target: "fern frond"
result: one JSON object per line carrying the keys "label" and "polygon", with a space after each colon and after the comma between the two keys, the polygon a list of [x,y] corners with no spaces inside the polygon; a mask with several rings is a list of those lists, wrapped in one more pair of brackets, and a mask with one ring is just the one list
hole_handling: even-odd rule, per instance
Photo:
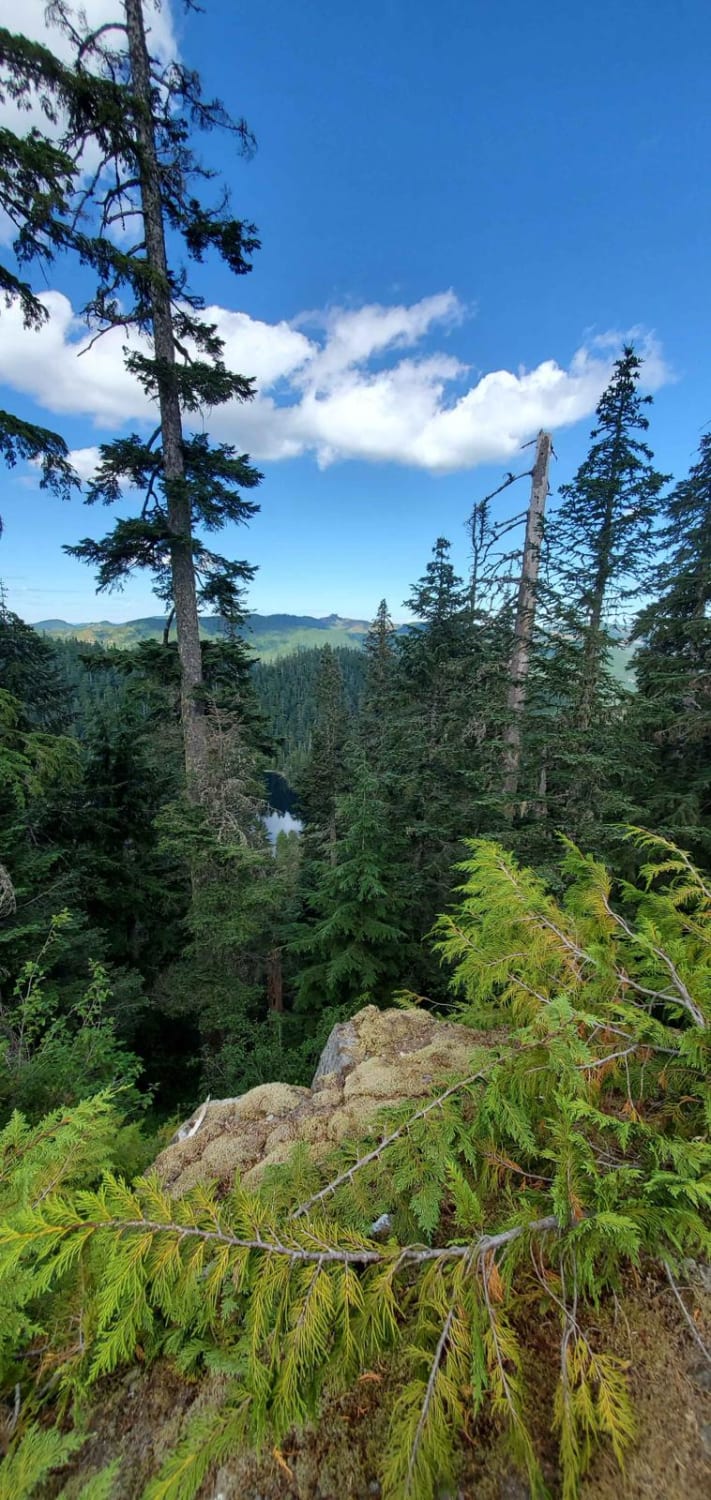
{"label": "fern frond", "polygon": [[29,1500],[39,1486],[50,1474],[64,1465],[75,1451],[83,1445],[84,1437],[77,1433],[62,1434],[55,1428],[47,1428],[32,1424],[12,1443],[7,1453],[0,1463],[0,1500]]}

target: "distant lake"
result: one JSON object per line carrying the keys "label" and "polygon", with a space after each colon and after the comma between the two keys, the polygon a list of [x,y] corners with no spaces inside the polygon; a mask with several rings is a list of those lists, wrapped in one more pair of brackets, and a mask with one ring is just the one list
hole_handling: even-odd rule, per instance
{"label": "distant lake", "polygon": [[288,834],[293,831],[300,834],[304,824],[289,811],[281,812],[272,810],[263,818],[270,842],[275,843],[280,832]]}

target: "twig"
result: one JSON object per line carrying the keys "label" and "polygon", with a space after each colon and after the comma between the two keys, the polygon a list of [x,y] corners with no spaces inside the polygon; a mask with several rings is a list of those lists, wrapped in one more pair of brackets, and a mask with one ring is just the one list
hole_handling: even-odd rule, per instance
{"label": "twig", "polygon": [[416,1122],[424,1118],[433,1110],[441,1106],[449,1097],[476,1082],[484,1080],[487,1076],[486,1072],[481,1071],[454,1084],[415,1113],[383,1139],[379,1144],[292,1211],[288,1218],[295,1219],[306,1213],[316,1204],[336,1191],[338,1187],[351,1180],[355,1172],[378,1159],[381,1153],[403,1135],[407,1133]]}
{"label": "twig", "polygon": [[409,1492],[412,1483],[416,1461],[421,1443],[425,1425],[433,1397],[437,1378],[445,1353],[455,1315],[455,1309],[453,1305],[448,1311],[436,1349],[430,1370],[428,1381],[410,1454],[408,1466],[406,1488]]}
{"label": "twig", "polygon": [[[472,1243],[435,1248],[416,1245],[385,1249],[363,1245],[351,1248],[322,1245],[314,1249],[298,1244],[285,1244],[280,1239],[245,1238],[231,1234],[218,1226],[213,1230],[203,1229],[198,1226],[146,1219],[120,1220],[76,1220],[65,1226],[52,1225],[51,1233],[65,1237],[71,1234],[109,1230],[119,1234],[137,1231],[146,1234],[174,1234],[179,1240],[194,1239],[235,1249],[284,1257],[293,1263],[372,1266],[387,1263],[397,1267],[407,1264],[418,1265],[439,1261],[476,1259],[520,1238],[525,1233],[537,1233],[562,1229],[555,1214],[493,1234],[484,1236]],[[35,1232],[31,1230],[16,1230],[9,1228],[0,1231],[0,1244],[33,1239]]]}
{"label": "twig", "polygon": [[[676,996],[671,997],[675,1003],[682,1005],[700,1029],[706,1029],[706,1019],[689,992],[669,955],[662,949],[650,942],[649,943],[633,930],[623,917],[612,908],[604,893],[602,897],[605,909],[612,920],[617,924],[630,940],[642,947],[649,947],[652,952],[667,969],[677,992]],[[639,988],[628,976],[626,982],[634,988]]]}
{"label": "twig", "polygon": [[668,1262],[664,1261],[664,1267],[668,1281],[686,1322],[694,1339],[708,1363],[711,1364],[711,1352],[704,1342],[684,1303]]}

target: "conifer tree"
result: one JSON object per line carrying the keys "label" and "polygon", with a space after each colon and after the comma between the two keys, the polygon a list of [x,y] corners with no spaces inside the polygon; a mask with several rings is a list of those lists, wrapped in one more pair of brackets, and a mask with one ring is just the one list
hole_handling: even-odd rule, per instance
{"label": "conifer tree", "polygon": [[348,717],[340,663],[329,645],[319,651],[319,665],[315,689],[316,703],[316,721],[314,726],[309,760],[298,785],[299,800],[307,821],[307,842],[310,850],[323,854],[335,864],[337,837],[336,804],[338,795],[345,790],[347,783],[345,755],[348,737]]}
{"label": "conifer tree", "polygon": [[376,715],[381,703],[387,701],[392,681],[396,657],[395,652],[395,629],[388,608],[386,599],[382,599],[364,642],[364,649],[367,659],[367,704],[370,711]]}
{"label": "conifer tree", "polygon": [[[78,181],[78,162],[50,136],[61,115],[73,117],[76,126],[97,108],[93,83],[82,84],[46,47],[0,28],[0,104],[14,103],[21,111],[34,108],[45,129],[35,121],[27,132],[19,133],[5,124],[0,130],[0,210],[12,232],[10,251],[0,263],[0,302],[19,304],[25,328],[40,328],[49,316],[46,306],[27,278],[29,264],[39,262],[45,265],[70,244],[69,206]],[[40,465],[42,485],[66,500],[80,483],[70,463],[66,443],[60,435],[3,409],[0,413],[0,455],[11,468],[23,460]]]}
{"label": "conifer tree", "polygon": [[[406,837],[408,876],[408,921],[413,935],[421,944],[438,912],[446,907],[451,891],[451,872],[461,838],[477,831],[473,801],[481,789],[477,753],[480,736],[477,694],[474,687],[474,626],[465,589],[450,560],[450,542],[439,537],[424,575],[414,586],[406,604],[418,622],[398,641],[398,690],[391,735],[390,776],[392,811]],[[425,947],[421,948],[426,974],[419,982],[438,987]]]}
{"label": "conifer tree", "polygon": [[363,699],[358,720],[359,742],[366,748],[371,768],[376,772],[381,795],[386,797],[396,766],[394,736],[398,735],[399,677],[395,627],[388,611],[387,602],[383,599],[364,641],[365,666]]}
{"label": "conifer tree", "polygon": [[212,175],[201,168],[190,143],[191,129],[225,128],[243,151],[251,149],[252,139],[244,121],[232,122],[220,103],[203,99],[197,74],[176,61],[162,65],[149,54],[142,0],[124,0],[115,17],[93,31],[60,0],[51,9],[73,46],[72,78],[90,101],[86,109],[63,112],[60,148],[68,160],[80,160],[88,145],[99,159],[89,185],[76,185],[59,211],[70,225],[65,241],[96,274],[96,290],[84,310],[95,337],[114,327],[149,341],[148,353],[140,344],[127,352],[126,366],[158,409],[159,422],[148,440],[136,433],[101,446],[101,459],[87,496],[89,503],[115,504],[125,488],[142,494],[140,514],[119,520],[100,541],[88,538],[68,550],[96,566],[99,589],[119,588],[133,568],[149,568],[158,594],[175,613],[181,674],[181,719],[189,791],[195,796],[207,755],[198,606],[216,609],[229,620],[236,618],[241,588],[252,572],[246,564],[218,556],[200,535],[249,518],[257,507],[241,493],[259,483],[259,473],[229,444],[211,445],[205,432],[186,433],[191,415],[231,400],[244,401],[253,396],[253,382],[226,369],[218,331],[201,316],[202,298],[192,290],[178,258],[168,259],[167,238],[196,263],[214,251],[237,276],[248,272],[258,243],[253,226],[231,216],[224,196],[213,206],[201,197],[195,184]]}
{"label": "conifer tree", "polygon": [[[185,1064],[182,1099],[187,1098],[189,1089],[229,1095],[264,1079],[264,1046],[259,1034],[265,1032],[268,1013],[267,966],[278,935],[281,887],[261,816],[261,765],[237,714],[213,705],[205,721],[207,740],[206,782],[200,804],[190,806],[179,800],[169,804],[159,813],[160,849],[192,872],[192,894],[185,917],[187,940],[173,962],[166,965],[156,985],[156,1001],[164,1024],[178,1024],[185,1045],[194,1038],[194,1053]],[[255,1076],[254,1051],[260,1052]]]}
{"label": "conifer tree", "polygon": [[386,1003],[395,983],[407,969],[401,925],[404,903],[398,891],[402,876],[402,850],[391,829],[388,808],[379,793],[378,780],[362,747],[354,755],[350,771],[351,790],[338,803],[339,834],[335,862],[323,864],[320,881],[310,901],[316,916],[297,946],[305,961],[297,986],[296,1007],[312,1014],[327,1006],[350,1012],[367,1003]]}
{"label": "conifer tree", "polygon": [[24,715],[33,728],[55,733],[66,731],[69,723],[69,708],[67,700],[67,683],[53,645],[5,605],[0,584],[0,680],[3,690],[22,702]]}
{"label": "conifer tree", "polygon": [[562,502],[546,527],[546,581],[539,594],[540,606],[525,721],[520,814],[513,841],[528,859],[551,868],[556,856],[555,834],[561,830],[602,855],[609,849],[610,827],[640,815],[625,774],[625,708],[628,694],[612,669],[612,651],[620,632],[631,629],[630,610],[647,572],[665,477],[654,466],[652,453],[643,436],[649,425],[645,410],[652,398],[638,393],[642,362],[628,346],[616,363],[611,380],[600,400],[590,450],[573,481],[561,488]]}
{"label": "conifer tree", "polygon": [[[633,632],[637,645],[633,661],[638,691],[630,721],[654,747],[654,762],[638,792],[648,818],[707,847],[711,836],[711,436],[707,434],[701,440],[698,457],[687,478],[676,485],[666,501],[666,526],[661,539],[665,552],[653,579],[653,597],[638,616]],[[632,780],[637,768],[631,764]]]}
{"label": "conifer tree", "polygon": [[[280,802],[286,795],[289,803],[278,810],[294,811],[291,789],[299,784],[308,761],[318,714],[318,693],[317,686],[322,661],[320,649],[301,648],[272,660],[259,659],[252,667],[251,678],[258,702],[271,727],[275,765],[289,787],[273,788]],[[341,672],[346,707],[349,715],[355,717],[359,715],[364,689],[366,658],[362,651],[345,647],[334,647],[333,654]]]}
{"label": "conifer tree", "polygon": [[661,511],[661,492],[668,478],[654,467],[652,451],[642,436],[650,427],[644,408],[651,404],[651,396],[640,396],[638,388],[643,362],[628,345],[615,365],[612,379],[600,399],[590,450],[572,482],[561,487],[562,502],[548,528],[552,572],[558,583],[557,613],[562,631],[580,638],[581,649],[575,708],[576,725],[584,731],[590,724],[611,645],[610,624],[627,622],[625,607],[638,591],[647,564],[653,529]]}

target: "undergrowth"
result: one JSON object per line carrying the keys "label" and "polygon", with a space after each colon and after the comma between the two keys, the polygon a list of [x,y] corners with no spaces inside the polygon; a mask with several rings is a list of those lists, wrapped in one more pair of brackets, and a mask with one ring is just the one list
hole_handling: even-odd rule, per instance
{"label": "undergrowth", "polygon": [[[0,1375],[8,1401],[10,1448],[0,1467],[0,1498],[29,1496],[46,1471],[66,1462],[98,1380],[127,1363],[168,1355],[187,1375],[211,1369],[230,1378],[231,1398],[187,1427],[182,1443],[147,1486],[142,1500],[193,1500],[213,1466],[240,1445],[273,1445],[317,1413],[324,1396],[344,1391],[375,1364],[387,1360],[397,1376],[381,1479],[388,1500],[428,1500],[456,1470],[458,1434],[485,1412],[502,1429],[535,1497],[545,1494],[522,1356],[522,1330],[531,1316],[556,1314],[560,1327],[560,1374],[549,1421],[558,1436],[562,1500],[572,1500],[599,1442],[610,1443],[621,1465],[636,1430],[624,1363],[603,1346],[591,1312],[623,1288],[631,1267],[659,1263],[674,1290],[681,1261],[708,1256],[711,1178],[709,1055],[711,892],[682,850],[632,829],[644,860],[638,885],[614,883],[601,864],[566,845],[561,902],[496,844],[470,844],[457,910],[439,921],[436,946],[452,972],[457,1019],[492,1032],[491,1046],[473,1046],[469,1074],[452,1080],[423,1105],[391,1111],[373,1140],[351,1144],[331,1164],[316,1166],[303,1149],[250,1192],[238,1182],[221,1198],[208,1182],[173,1200],[151,1174],[129,1181],[117,1174],[114,1107],[104,1095],[31,1127],[16,1115],[0,1137]],[[90,1480],[98,1497],[123,1494],[116,1470]]]}

